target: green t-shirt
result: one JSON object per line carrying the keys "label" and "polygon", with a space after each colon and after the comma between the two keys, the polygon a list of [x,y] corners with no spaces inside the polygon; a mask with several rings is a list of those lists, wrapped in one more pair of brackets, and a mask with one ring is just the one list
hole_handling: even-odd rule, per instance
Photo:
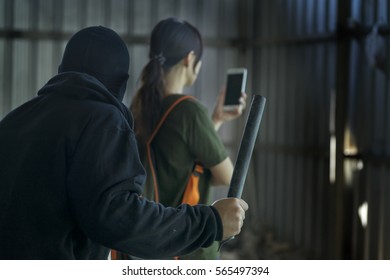
{"label": "green t-shirt", "polygon": [[[153,140],[152,147],[154,156],[155,168],[159,189],[159,202],[166,206],[177,206],[181,204],[183,194],[188,180],[193,168],[195,161],[201,163],[205,169],[199,180],[200,204],[210,204],[209,197],[211,173],[207,168],[217,165],[227,158],[227,154],[224,146],[216,132],[212,122],[205,107],[197,101],[193,99],[188,99],[179,103],[169,114]],[[212,247],[200,249],[192,254],[181,258],[200,259],[213,259],[218,258],[217,243]],[[153,179],[149,175],[145,187],[144,196],[149,199],[154,199]],[[162,116],[169,106],[183,95],[176,94],[167,96],[163,101]],[[145,161],[144,163],[148,173],[150,174],[150,169]]]}

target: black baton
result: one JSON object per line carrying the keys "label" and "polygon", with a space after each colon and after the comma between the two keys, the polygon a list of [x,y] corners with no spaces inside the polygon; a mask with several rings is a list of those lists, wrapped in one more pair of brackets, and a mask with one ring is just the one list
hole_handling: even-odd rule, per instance
{"label": "black baton", "polygon": [[[227,197],[241,198],[251,158],[257,137],[263,113],[266,101],[266,98],[260,95],[254,95],[251,103],[250,110],[247,121],[245,126],[240,145],[229,189]],[[219,249],[227,242],[235,238],[234,236],[222,241],[220,245]]]}
{"label": "black baton", "polygon": [[252,99],[250,110],[241,141],[231,181],[230,186],[228,193],[228,197],[241,198],[251,158],[257,137],[263,113],[266,101],[265,97],[258,95],[254,95]]}

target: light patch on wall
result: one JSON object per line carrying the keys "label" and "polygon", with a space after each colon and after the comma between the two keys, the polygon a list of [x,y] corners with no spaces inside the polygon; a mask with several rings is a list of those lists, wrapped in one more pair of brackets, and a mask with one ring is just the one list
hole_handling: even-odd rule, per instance
{"label": "light patch on wall", "polygon": [[353,156],[358,154],[358,147],[357,147],[355,138],[353,134],[349,125],[347,125],[345,129],[344,136],[344,154],[348,156]]}
{"label": "light patch on wall", "polygon": [[363,202],[358,209],[358,214],[362,225],[365,229],[367,227],[368,219],[368,204],[367,202]]}
{"label": "light patch on wall", "polygon": [[329,179],[331,183],[334,183],[336,178],[336,138],[333,134],[330,138],[330,150],[329,175]]}
{"label": "light patch on wall", "polygon": [[330,93],[330,101],[329,122],[329,132],[330,136],[329,149],[329,154],[330,158],[329,163],[329,180],[332,185],[335,182],[336,178],[336,142],[335,125],[336,117],[335,119],[336,109],[336,101],[335,90],[333,89]]}

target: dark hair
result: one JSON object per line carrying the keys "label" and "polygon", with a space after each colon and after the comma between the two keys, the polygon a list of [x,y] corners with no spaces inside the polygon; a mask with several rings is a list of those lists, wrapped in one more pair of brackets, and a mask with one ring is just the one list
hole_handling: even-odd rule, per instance
{"label": "dark hair", "polygon": [[133,100],[130,108],[133,114],[135,122],[135,132],[137,139],[140,144],[145,144],[153,130],[159,118],[163,98],[165,94],[164,89],[164,76],[165,72],[182,60],[187,55],[193,50],[196,57],[194,68],[201,59],[203,49],[203,45],[201,36],[198,30],[193,26],[187,22],[179,20],[175,18],[169,18],[159,22],[154,28],[151,34],[149,54],[149,61],[142,71],[140,79],[141,84]]}

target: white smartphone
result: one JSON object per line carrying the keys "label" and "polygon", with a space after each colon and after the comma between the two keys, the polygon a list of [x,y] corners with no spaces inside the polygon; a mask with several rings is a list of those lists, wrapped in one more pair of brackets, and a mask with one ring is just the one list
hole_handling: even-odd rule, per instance
{"label": "white smartphone", "polygon": [[242,92],[245,92],[247,72],[247,68],[230,68],[232,69],[228,69],[227,73],[226,92],[224,106],[224,110],[231,110],[235,108],[240,104],[239,101]]}

